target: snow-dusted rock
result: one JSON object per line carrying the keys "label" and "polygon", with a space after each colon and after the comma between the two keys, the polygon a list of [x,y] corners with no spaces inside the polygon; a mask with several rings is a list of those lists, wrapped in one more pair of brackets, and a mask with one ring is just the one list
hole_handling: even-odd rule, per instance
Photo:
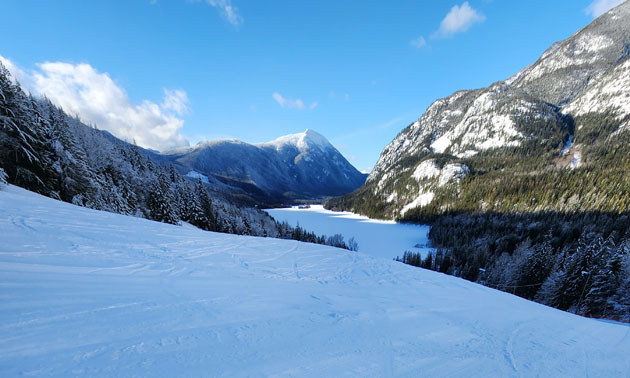
{"label": "snow-dusted rock", "polygon": [[[605,113],[609,112],[613,113],[621,120],[630,115],[630,57],[622,63],[618,65],[607,73],[597,81],[592,84],[579,96],[573,101],[563,108],[563,112],[575,116],[573,117],[593,113]],[[627,121],[624,126],[630,126],[630,121]]]}
{"label": "snow-dusted rock", "polygon": [[457,181],[464,177],[468,174],[469,169],[466,165],[457,163],[446,164],[446,165],[440,169],[434,159],[428,159],[419,164],[413,172],[412,177],[418,180],[437,178],[437,185],[440,187],[445,185],[449,182],[453,180]]}
{"label": "snow-dusted rock", "polygon": [[539,60],[507,80],[512,84],[543,100],[561,106],[565,105],[578,95],[591,83],[597,80],[613,67],[630,54],[630,2],[627,1],[601,16],[566,40],[554,44],[543,54]]}

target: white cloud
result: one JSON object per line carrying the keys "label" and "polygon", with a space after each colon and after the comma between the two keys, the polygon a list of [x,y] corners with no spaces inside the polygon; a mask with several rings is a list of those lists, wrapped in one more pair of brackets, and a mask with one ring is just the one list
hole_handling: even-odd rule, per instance
{"label": "white cloud", "polygon": [[11,61],[0,55],[0,61],[5,68],[8,69],[12,76],[11,79],[15,84],[16,81],[20,83],[22,87],[30,87],[29,77],[26,72],[25,72]]}
{"label": "white cloud", "polygon": [[586,13],[590,15],[594,18],[596,18],[605,13],[624,2],[624,0],[594,0],[585,10]]}
{"label": "white cloud", "polygon": [[272,98],[282,107],[285,108],[303,110],[307,109],[312,110],[318,106],[318,102],[316,101],[313,102],[307,107],[301,99],[289,99],[284,97],[277,92],[272,94]]}
{"label": "white cloud", "polygon": [[439,29],[431,36],[435,38],[447,38],[452,36],[457,33],[467,31],[474,23],[480,23],[485,21],[485,16],[471,7],[467,1],[460,6],[457,5],[453,6],[449,12],[441,22]]}
{"label": "white cloud", "polygon": [[223,15],[232,25],[237,26],[243,23],[243,20],[239,13],[237,8],[232,5],[231,0],[206,0],[208,4],[216,8],[220,9]]}
{"label": "white cloud", "polygon": [[84,121],[105,130],[122,139],[135,142],[142,147],[155,149],[161,151],[188,145],[188,141],[179,133],[184,122],[179,116],[187,111],[187,94],[181,90],[164,90],[165,97],[161,105],[145,100],[138,104],[132,104],[126,92],[112,80],[108,74],[99,72],[89,64],[74,64],[59,62],[46,62],[37,65],[37,69],[30,72],[21,69],[6,59],[0,57],[3,63],[22,85],[27,90],[36,95],[43,95],[72,115],[77,115]]}
{"label": "white cloud", "polygon": [[189,108],[188,105],[189,101],[187,95],[185,91],[179,89],[173,90],[164,89],[164,99],[161,105],[162,108],[166,110],[171,110],[180,116],[185,114],[189,112]]}
{"label": "white cloud", "polygon": [[419,37],[410,41],[411,46],[418,48],[421,48],[427,45],[425,38],[423,36],[419,36]]}

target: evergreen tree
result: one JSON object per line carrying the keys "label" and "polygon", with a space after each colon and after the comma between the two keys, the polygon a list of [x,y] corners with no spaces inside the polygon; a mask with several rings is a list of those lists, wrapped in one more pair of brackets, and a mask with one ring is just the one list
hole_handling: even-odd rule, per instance
{"label": "evergreen tree", "polygon": [[167,223],[176,224],[178,223],[179,219],[173,206],[173,200],[170,194],[170,184],[167,176],[160,169],[157,179],[151,183],[147,203],[150,213],[151,219]]}
{"label": "evergreen tree", "polygon": [[554,305],[563,310],[567,310],[571,307],[575,307],[576,313],[580,310],[582,302],[587,291],[592,278],[592,272],[591,268],[593,260],[594,253],[600,249],[603,243],[603,239],[599,236],[593,241],[589,243],[587,239],[583,236],[578,243],[578,247],[573,255],[569,257],[568,265],[561,279],[561,283],[555,295],[554,301]]}
{"label": "evergreen tree", "polygon": [[0,189],[7,185],[7,177],[8,177],[3,168],[0,167]]}
{"label": "evergreen tree", "polygon": [[518,278],[515,282],[516,289],[514,293],[528,299],[533,299],[540,288],[547,278],[551,270],[552,266],[553,248],[548,240],[541,245],[534,249],[533,253],[530,253],[526,259],[519,266]]}
{"label": "evergreen tree", "polygon": [[215,217],[210,197],[201,180],[198,180],[194,188],[194,194],[192,197],[191,216],[190,223],[205,230],[216,231],[217,229]]}
{"label": "evergreen tree", "polygon": [[88,167],[86,154],[72,133],[68,118],[62,110],[58,108],[48,101],[48,105],[50,134],[50,138],[56,154],[56,166],[60,175],[60,195],[62,200],[82,206],[86,206],[94,208],[102,208],[96,204],[99,202],[98,194],[98,190],[94,182],[93,176],[91,171]]}
{"label": "evergreen tree", "polygon": [[619,286],[619,277],[621,273],[622,265],[622,254],[621,250],[616,248],[614,241],[614,235],[611,235],[601,247],[597,257],[597,260],[592,268],[592,282],[584,300],[584,307],[583,312],[587,315],[605,317],[608,311],[610,311],[609,304],[609,299],[614,295],[616,290]]}
{"label": "evergreen tree", "polygon": [[46,150],[43,147],[44,141],[38,129],[33,129],[32,125],[37,123],[31,121],[31,114],[33,110],[30,102],[18,84],[13,84],[8,70],[0,62],[0,162],[12,183],[43,194],[48,192],[45,182],[45,174],[40,160],[39,151]]}

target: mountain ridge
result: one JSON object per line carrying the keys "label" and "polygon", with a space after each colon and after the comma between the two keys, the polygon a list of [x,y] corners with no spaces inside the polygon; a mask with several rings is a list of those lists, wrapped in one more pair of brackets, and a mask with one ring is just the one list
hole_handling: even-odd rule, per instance
{"label": "mountain ridge", "polygon": [[[353,211],[380,218],[403,218],[402,210],[415,202],[424,208],[441,195],[435,191],[439,177],[432,180],[414,180],[412,172],[425,160],[433,159],[441,164],[445,162],[466,166],[475,177],[490,172],[500,175],[496,168],[504,163],[487,165],[488,160],[499,154],[521,155],[537,162],[530,162],[536,172],[554,167],[577,167],[594,163],[598,158],[581,150],[595,142],[605,144],[612,133],[624,132],[630,124],[630,107],[627,100],[630,92],[630,51],[630,2],[625,2],[597,19],[565,40],[557,42],[547,49],[538,60],[504,81],[498,81],[485,88],[458,91],[431,104],[420,118],[403,130],[384,150],[364,186],[344,199],[329,202],[329,206]],[[481,199],[471,208],[500,210],[501,204],[491,204]],[[611,118],[611,130],[602,133],[595,124],[606,118]],[[569,153],[578,158],[561,166],[564,156]],[[451,189],[443,187],[440,191],[459,190],[461,182],[452,182]],[[557,201],[548,203],[551,208],[560,210],[565,206]],[[454,207],[447,206],[429,211],[439,213]],[[536,210],[526,205],[521,205],[519,211]],[[570,139],[575,143],[565,150]]]}
{"label": "mountain ridge", "polygon": [[206,176],[211,176],[227,184],[238,188],[258,201],[263,203],[284,202],[293,202],[297,200],[309,200],[346,194],[360,187],[365,180],[365,175],[356,170],[325,137],[310,128],[301,133],[285,135],[268,142],[252,144],[232,139],[206,142],[184,150],[166,152],[160,156],[168,163],[172,164],[183,174],[194,171]]}

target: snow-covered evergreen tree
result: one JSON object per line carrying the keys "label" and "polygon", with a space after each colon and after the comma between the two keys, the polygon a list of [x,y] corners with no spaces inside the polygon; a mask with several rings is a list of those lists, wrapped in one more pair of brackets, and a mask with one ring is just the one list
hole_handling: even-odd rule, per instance
{"label": "snow-covered evergreen tree", "polygon": [[3,168],[0,168],[0,189],[7,185],[7,175]]}
{"label": "snow-covered evergreen tree", "polygon": [[179,220],[179,218],[175,208],[173,205],[174,201],[171,195],[170,188],[170,181],[167,176],[163,171],[159,171],[158,174],[157,180],[151,183],[147,203],[150,213],[152,219],[166,223],[177,224]]}
{"label": "snow-covered evergreen tree", "polygon": [[592,276],[588,291],[585,295],[582,312],[587,315],[598,316],[606,316],[610,311],[609,299],[614,295],[617,287],[619,287],[619,282],[622,266],[623,250],[616,248],[614,240],[615,235],[611,235],[597,252],[596,260],[591,268]]}
{"label": "snow-covered evergreen tree", "polygon": [[42,149],[43,139],[37,129],[31,128],[35,123],[32,119],[32,105],[18,84],[14,84],[7,69],[0,64],[0,160],[11,181],[32,190],[45,194],[46,190],[39,154]]}

